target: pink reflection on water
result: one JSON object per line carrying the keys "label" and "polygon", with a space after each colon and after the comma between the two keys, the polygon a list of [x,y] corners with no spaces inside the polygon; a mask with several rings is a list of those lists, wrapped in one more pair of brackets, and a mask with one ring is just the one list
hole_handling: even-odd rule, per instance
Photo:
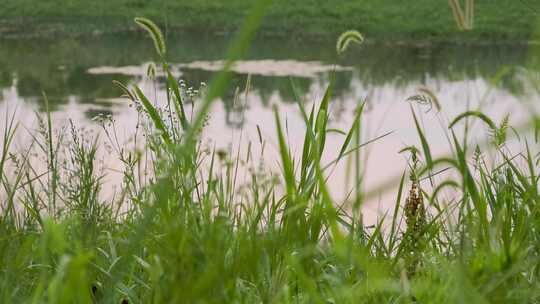
{"label": "pink reflection on water", "polygon": [[[362,143],[392,131],[392,133],[361,149],[362,190],[371,194],[362,208],[368,223],[373,223],[376,218],[393,207],[399,180],[407,166],[407,156],[398,152],[407,146],[414,145],[421,147],[411,113],[411,104],[405,99],[416,93],[417,83],[399,87],[390,83],[380,86],[366,86],[355,74],[349,91],[339,100],[333,100],[331,105],[333,116],[330,126],[347,132],[354,118],[354,112],[359,103],[367,98],[369,104],[362,119]],[[279,151],[276,137],[275,120],[271,107],[265,106],[257,90],[257,83],[252,83],[253,89],[249,94],[247,106],[242,114],[245,121],[240,129],[231,128],[227,123],[223,101],[217,100],[212,106],[209,122],[204,131],[203,141],[208,147],[229,150],[233,156],[240,150],[241,157],[245,158],[248,143],[251,142],[252,154],[257,162],[261,154],[257,125],[266,144],[263,156],[267,171],[279,172]],[[426,113],[426,107],[414,106],[434,157],[450,154],[448,123],[457,115],[469,109],[476,109],[490,87],[489,82],[481,78],[459,81],[428,78],[424,84],[436,94],[442,107],[440,114],[434,109]],[[503,90],[494,88],[485,100],[481,110],[498,123],[509,113],[511,125],[520,124],[530,118],[531,110],[538,111],[538,96],[517,97]],[[1,90],[0,116],[3,120],[6,114],[16,110],[16,120],[30,132],[37,128],[35,116],[38,101],[19,96],[15,85]],[[297,160],[301,155],[301,147],[305,134],[305,125],[296,104],[283,102],[277,93],[271,97],[271,103],[277,104],[292,154]],[[104,138],[102,130],[85,115],[85,111],[95,109],[95,105],[81,103],[78,96],[68,96],[68,102],[52,115],[55,127],[65,125],[69,119]],[[336,167],[329,170],[328,186],[337,204],[345,204],[353,200],[354,192],[352,162],[344,158]],[[110,109],[114,114],[120,142],[129,142],[134,132],[136,124],[136,111],[128,105],[128,100],[114,99]],[[122,183],[121,166],[116,156],[101,148],[100,157],[105,173],[105,196],[109,199]],[[336,158],[345,136],[332,132],[327,139],[327,147],[323,159],[323,164],[328,163]],[[306,108],[312,108],[310,103],[320,101],[324,93],[324,75],[320,81],[314,81],[306,94]],[[139,80],[135,82],[145,91],[150,99],[156,98],[163,104],[165,92],[158,86],[156,91],[153,81]],[[487,129],[481,123],[474,123],[469,135],[479,142],[486,141]],[[33,139],[28,131],[20,129],[15,139],[15,147],[24,148]],[[240,172],[240,178],[248,178],[246,172]],[[517,144],[515,140],[510,142],[510,147]],[[388,185],[378,192],[380,185]],[[461,134],[462,128],[458,126],[456,130]],[[188,104],[187,111],[192,111]]]}

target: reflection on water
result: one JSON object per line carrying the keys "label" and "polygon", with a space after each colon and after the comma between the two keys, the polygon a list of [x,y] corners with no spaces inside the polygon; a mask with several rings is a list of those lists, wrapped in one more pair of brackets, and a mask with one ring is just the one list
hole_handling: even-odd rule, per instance
{"label": "reflection on water", "polygon": [[[404,100],[413,94],[419,85],[427,86],[436,93],[442,106],[442,113],[422,113],[421,119],[435,154],[447,153],[446,127],[451,119],[460,112],[477,106],[481,99],[485,104],[483,110],[499,121],[506,113],[511,113],[511,121],[517,122],[528,117],[528,111],[539,101],[527,77],[538,73],[514,68],[509,73],[496,75],[505,66],[535,66],[536,57],[531,57],[526,46],[475,46],[437,45],[424,47],[369,45],[354,49],[343,58],[336,58],[333,43],[314,43],[268,40],[254,42],[251,53],[233,67],[234,76],[231,87],[219,102],[214,104],[205,136],[218,146],[241,145],[249,141],[258,142],[257,125],[271,145],[267,158],[272,164],[276,155],[274,122],[270,105],[277,104],[287,125],[289,144],[297,151],[304,134],[303,123],[298,113],[291,81],[304,93],[303,100],[308,103],[320,100],[328,83],[330,71],[336,71],[334,97],[332,101],[332,128],[346,128],[352,120],[354,109],[363,100],[369,101],[364,123],[364,141],[393,130],[391,135],[371,146],[366,154],[364,187],[369,187],[400,175],[407,161],[397,152],[405,146],[417,143],[417,136],[411,118],[409,104]],[[47,95],[54,119],[60,124],[68,118],[88,127],[96,127],[91,119],[99,113],[113,114],[126,139],[134,126],[136,115],[112,84],[112,80],[137,84],[152,98],[164,99],[162,75],[158,71],[156,81],[147,78],[148,63],[155,59],[151,42],[139,35],[116,35],[76,39],[54,40],[7,40],[0,43],[0,117],[4,117],[7,110],[17,107],[18,119],[32,129],[32,111],[44,111],[43,92]],[[188,36],[184,37],[169,37],[169,60],[174,63],[174,74],[194,86],[210,80],[214,72],[221,68],[228,40],[223,38]],[[343,165],[334,170],[335,177],[330,180],[335,197],[344,197],[350,190],[351,185],[346,182]],[[247,101],[240,103],[233,102],[236,87],[243,88],[248,74],[252,75],[251,86]],[[343,139],[343,135],[333,134],[328,138],[330,149],[338,148]],[[333,160],[333,153],[329,151],[325,161]],[[499,81],[494,89],[491,84],[495,77]],[[485,129],[478,128],[478,136],[483,136]],[[381,203],[385,203],[387,196],[381,196]]]}
{"label": "reflection on water", "polygon": [[[255,43],[243,64],[244,70],[240,64],[237,76],[250,71],[254,76],[262,74],[252,83],[264,98],[277,93],[286,103],[293,100],[288,76],[298,76],[302,80],[297,82],[306,89],[314,82],[324,80],[324,74],[335,62],[345,67],[353,67],[357,78],[367,87],[393,86],[397,88],[424,83],[430,78],[452,81],[479,78],[490,79],[505,65],[526,65],[531,59],[525,46],[483,46],[479,47],[447,46],[416,47],[371,45],[353,49],[344,58],[336,59],[333,43],[312,43],[266,39]],[[17,78],[18,95],[26,99],[40,97],[43,90],[54,105],[59,106],[66,103],[68,96],[79,96],[81,103],[92,103],[98,98],[114,98],[119,94],[111,84],[112,79],[128,82],[147,72],[143,63],[155,60],[153,45],[146,37],[135,35],[115,35],[79,39],[51,40],[12,40],[0,41],[0,88],[9,88]],[[219,60],[223,59],[228,42],[227,38],[193,37],[169,37],[169,61],[186,64],[183,69],[192,68],[182,76],[191,84],[210,80],[211,71],[219,67]],[[353,73],[345,71],[338,73],[336,93],[342,95],[353,89],[351,85]],[[514,94],[522,94],[524,89],[520,82],[511,77],[504,77],[499,86]],[[244,79],[236,76],[234,85],[241,85]],[[273,64],[257,64],[262,60],[274,60]],[[271,71],[261,71],[260,67],[271,67]],[[275,77],[263,77],[273,73]],[[309,64],[316,60],[319,64]],[[97,76],[91,72],[101,72]]]}
{"label": "reflection on water", "polygon": [[[351,71],[355,70],[351,67],[346,67],[334,64],[330,65],[315,61],[282,60],[266,59],[264,60],[240,60],[235,62],[230,68],[231,71],[238,74],[243,74],[278,77],[292,77],[315,78],[322,73],[336,71],[334,72]],[[102,66],[89,68],[87,72],[90,74],[99,75],[113,74],[143,77],[148,74],[151,63],[145,63],[138,66]],[[217,60],[213,61],[194,61],[189,63],[177,64],[171,64],[169,67],[174,76],[179,77],[181,69],[199,70],[215,72],[223,70],[225,64],[225,60]],[[157,76],[165,76],[164,71],[158,71]]]}

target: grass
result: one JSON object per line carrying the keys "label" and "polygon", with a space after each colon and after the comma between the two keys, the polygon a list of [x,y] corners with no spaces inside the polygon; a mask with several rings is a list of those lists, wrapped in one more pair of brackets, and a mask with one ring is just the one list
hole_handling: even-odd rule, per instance
{"label": "grass", "polygon": [[[282,0],[274,0],[267,13],[267,17],[261,28],[260,33],[289,39],[293,36],[330,39],[335,39],[341,32],[351,29],[355,29],[365,33],[370,40],[399,41],[425,41],[430,40],[459,41],[525,41],[534,38],[537,14],[534,5],[526,1],[477,1],[475,7],[474,22],[475,32],[464,34],[457,29],[452,14],[452,7],[443,1],[419,0],[403,5],[398,5],[392,0],[333,1],[313,0],[290,1]],[[51,0],[47,1],[25,0],[4,0],[0,5],[0,32],[5,36],[38,36],[125,31],[133,28],[132,17],[143,16],[153,19],[168,30],[179,30],[219,33],[229,33],[237,31],[253,2],[242,0],[230,0],[168,1],[116,0],[92,2]],[[464,12],[469,16],[467,9],[463,8]]]}
{"label": "grass", "polygon": [[[327,125],[334,84],[332,80],[321,102],[309,110],[298,99],[298,106],[306,125],[301,155],[292,155],[278,108],[274,109],[282,173],[277,180],[264,169],[250,171],[249,182],[244,188],[237,184],[239,165],[256,161],[250,149],[244,155],[205,150],[199,140],[211,102],[226,91],[231,75],[225,70],[197,94],[184,88],[168,73],[165,84],[168,95],[162,108],[138,88],[116,83],[120,90],[138,110],[139,126],[135,131],[141,146],[115,144],[113,118],[102,118],[105,140],[109,138],[123,167],[121,189],[112,201],[102,201],[100,192],[104,182],[96,152],[104,142],[72,126],[66,129],[53,126],[49,114],[42,118],[31,145],[19,153],[11,145],[19,129],[14,116],[6,116],[3,125],[0,184],[3,201],[0,217],[0,297],[4,303],[331,303],[519,303],[540,301],[540,220],[538,156],[529,137],[522,136],[522,150],[516,155],[506,145],[506,123],[497,124],[476,110],[464,113],[452,121],[448,134],[453,154],[440,158],[433,157],[424,133],[411,106],[421,146],[402,151],[411,154],[411,165],[399,182],[393,211],[373,226],[364,226],[360,207],[370,194],[360,192],[360,154],[369,142],[361,139],[362,106],[349,130],[340,130],[345,136],[337,159],[329,166],[321,161],[326,147]],[[345,159],[352,159],[357,189],[351,201],[339,202],[332,200],[326,181],[329,169]],[[229,64],[246,52],[267,3],[257,6],[228,52]],[[459,128],[469,129],[477,118],[487,123],[491,137],[489,143],[476,145]],[[138,19],[154,38],[159,60],[156,65],[168,71],[166,48],[158,29],[148,20]],[[533,117],[517,134],[540,130],[539,117]],[[449,167],[452,173],[437,181],[430,174]],[[199,104],[193,116],[185,112],[192,100]],[[263,138],[249,145],[266,145]],[[452,195],[440,195],[447,189]]]}

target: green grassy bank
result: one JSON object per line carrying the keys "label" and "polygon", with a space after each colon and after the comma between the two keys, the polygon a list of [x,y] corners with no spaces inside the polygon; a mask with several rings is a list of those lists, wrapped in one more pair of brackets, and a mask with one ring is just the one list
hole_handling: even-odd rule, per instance
{"label": "green grassy bank", "polygon": [[[260,32],[264,35],[328,38],[333,38],[344,30],[356,29],[366,34],[368,38],[391,41],[445,40],[456,41],[523,41],[531,39],[535,29],[536,15],[534,8],[521,1],[477,1],[475,9],[475,30],[465,34],[459,34],[447,1],[419,0],[405,3],[393,0],[369,0],[355,1],[333,0],[301,0],[297,1],[275,0],[268,12]],[[96,33],[128,30],[133,29],[132,20],[134,16],[144,16],[149,17],[168,29],[196,31],[226,34],[237,30],[253,1],[235,0],[224,1],[216,0],[184,1],[155,0],[151,1],[135,0],[85,1],[77,0],[73,1],[53,0],[47,1],[25,0],[5,0],[0,2],[0,36],[34,36]]]}

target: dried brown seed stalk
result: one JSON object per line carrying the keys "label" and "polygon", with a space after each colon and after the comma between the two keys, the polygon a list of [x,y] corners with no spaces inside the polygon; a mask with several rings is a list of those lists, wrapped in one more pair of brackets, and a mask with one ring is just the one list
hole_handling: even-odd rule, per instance
{"label": "dried brown seed stalk", "polygon": [[413,150],[413,164],[410,177],[411,183],[411,188],[405,203],[405,215],[407,227],[404,237],[405,244],[407,251],[407,266],[409,275],[413,275],[420,263],[420,259],[423,243],[423,236],[426,223],[426,214],[422,192],[416,173],[416,169],[418,161],[415,153]]}

